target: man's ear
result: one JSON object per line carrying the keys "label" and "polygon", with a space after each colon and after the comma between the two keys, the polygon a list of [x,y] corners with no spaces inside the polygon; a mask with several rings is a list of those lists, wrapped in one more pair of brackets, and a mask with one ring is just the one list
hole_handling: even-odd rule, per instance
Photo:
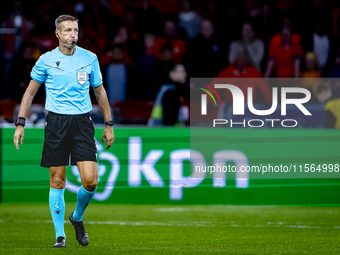
{"label": "man's ear", "polygon": [[60,38],[59,39],[60,36],[60,32],[57,28],[55,31],[56,38],[57,37],[59,40]]}
{"label": "man's ear", "polygon": [[171,71],[169,73],[169,77],[172,81],[173,77],[174,73],[175,72]]}

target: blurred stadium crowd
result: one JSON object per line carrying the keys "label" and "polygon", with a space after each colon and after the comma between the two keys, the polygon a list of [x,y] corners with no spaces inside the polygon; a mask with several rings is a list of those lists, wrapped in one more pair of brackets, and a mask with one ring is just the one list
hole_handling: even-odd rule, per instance
{"label": "blurred stadium crowd", "polygon": [[[285,78],[293,77],[316,78],[340,78],[340,2],[323,0],[245,0],[241,1],[197,0],[74,0],[67,1],[57,0],[37,1],[16,2],[11,6],[1,8],[1,73],[0,105],[16,105],[20,100],[30,80],[30,72],[40,55],[55,48],[58,44],[54,32],[54,21],[60,14],[71,14],[79,19],[79,36],[78,45],[93,52],[98,56],[108,97],[112,106],[120,111],[121,123],[129,123],[129,115],[132,123],[145,123],[150,115],[153,103],[162,85],[171,83],[178,84],[180,99],[176,107],[190,101],[188,80],[183,85],[180,79],[170,79],[169,72],[178,70],[186,77],[236,77],[249,78],[268,77]],[[324,102],[339,95],[337,82],[316,87],[311,81],[303,85],[310,89],[315,95],[313,102]],[[43,104],[45,93],[42,85],[33,103]],[[263,89],[263,95],[258,101],[266,101],[267,96]],[[9,110],[3,106],[3,116]],[[171,102],[172,98],[168,96],[167,100]]]}

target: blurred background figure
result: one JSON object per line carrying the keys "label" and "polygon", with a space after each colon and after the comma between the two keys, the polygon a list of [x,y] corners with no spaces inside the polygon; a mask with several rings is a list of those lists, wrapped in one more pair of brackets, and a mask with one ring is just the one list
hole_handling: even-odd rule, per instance
{"label": "blurred background figure", "polygon": [[324,108],[326,113],[326,122],[325,124],[326,128],[331,128],[340,129],[340,89],[339,82],[335,81],[337,82],[332,81],[330,85],[330,82],[324,82],[320,84],[316,87],[315,92],[319,101],[325,104]]}
{"label": "blurred background figure", "polygon": [[232,65],[231,63],[227,68],[226,68],[221,71],[216,77],[217,78],[257,78],[261,77],[261,74],[253,67],[244,51],[239,50],[236,55]]}
{"label": "blurred background figure", "polygon": [[153,82],[156,86],[156,92],[157,94],[159,88],[163,85],[169,82],[169,73],[171,69],[172,69],[174,65],[174,61],[173,46],[172,44],[163,44],[160,50],[159,61],[158,59],[157,64],[155,74],[153,78],[154,80]]}
{"label": "blurred background figure", "polygon": [[53,21],[51,19],[51,15],[47,12],[40,12],[36,17],[35,21],[36,27],[32,30],[30,36],[31,34],[34,43],[39,46],[40,50],[41,50],[40,54],[50,51],[54,49],[56,44]]}
{"label": "blurred background figure", "polygon": [[178,16],[179,22],[179,26],[182,27],[185,31],[188,39],[191,40],[195,39],[197,37],[201,30],[201,19],[199,15],[194,11],[195,7],[195,6],[192,0],[182,0],[182,10],[179,14]]}
{"label": "blurred background figure", "polygon": [[311,88],[314,86],[315,82],[321,78],[321,70],[319,67],[319,62],[316,53],[310,51],[305,54],[305,59],[304,57],[305,63],[305,71],[302,72],[301,75],[302,78],[307,78],[302,80],[302,86],[306,87],[307,88]]}
{"label": "blurred background figure", "polygon": [[1,28],[15,29],[15,32],[12,32],[6,35],[1,35],[0,39],[2,47],[2,52],[1,57],[4,62],[4,72],[2,88],[1,97],[10,98],[9,89],[9,72],[12,67],[15,55],[19,53],[19,50],[22,43],[23,42],[28,40],[30,31],[34,28],[34,23],[26,18],[23,9],[23,3],[17,0],[14,4],[14,8],[12,13],[10,13],[8,18],[2,21]]}
{"label": "blurred background figure", "polygon": [[[244,79],[242,83],[240,83],[239,87],[242,91],[247,99],[247,88],[252,86],[253,90],[253,102],[271,102],[271,92],[268,86],[265,82],[261,77],[260,73],[250,64],[245,53],[240,50],[236,56],[235,63],[226,68],[219,73],[215,78],[259,78],[257,79]],[[226,102],[232,102],[232,97],[230,92],[226,91]],[[218,83],[214,79],[211,83],[212,84]]]}
{"label": "blurred background figure", "polygon": [[273,72],[274,77],[281,78],[295,78],[299,77],[300,73],[300,60],[303,53],[303,50],[300,44],[300,36],[292,33],[290,26],[286,25],[282,29],[280,35],[273,36],[270,43],[269,54],[269,58],[266,71],[263,77],[270,78]]}
{"label": "blurred background figure", "polygon": [[107,53],[111,58],[106,70],[106,81],[107,93],[110,104],[114,104],[116,102],[128,100],[135,100],[140,96],[140,92],[141,88],[133,80],[136,76],[135,71],[131,65],[124,59],[123,46],[121,45],[114,45],[111,51]]}
{"label": "blurred background figure", "polygon": [[155,44],[153,48],[153,53],[154,53],[156,57],[160,58],[161,47],[165,44],[169,44],[173,45],[173,61],[176,63],[182,63],[182,59],[186,51],[186,45],[184,41],[178,37],[177,32],[177,27],[174,21],[170,20],[166,20],[164,24],[163,36],[161,37],[157,37],[155,40]]}
{"label": "blurred background figure", "polygon": [[[35,46],[33,43],[26,42],[21,45],[18,54],[15,58],[13,64],[9,73],[9,90],[11,98],[15,101],[20,103],[23,95],[31,79],[30,75],[31,71],[34,66],[36,61],[34,58]],[[45,93],[44,88],[41,88],[36,95],[33,102],[44,102],[45,98]]]}
{"label": "blurred background figure", "polygon": [[252,65],[261,73],[261,65],[264,55],[265,51],[265,47],[264,42],[260,39],[256,38],[256,35],[252,25],[249,23],[243,23],[241,31],[242,39],[240,40],[234,41],[230,44],[228,57],[229,63],[234,63],[237,55],[240,51],[244,52],[247,56]]}
{"label": "blurred background figure", "polygon": [[[253,24],[259,38],[261,38],[264,42],[266,46],[266,49],[268,49],[269,42],[272,36],[277,28],[276,23],[273,16],[273,11],[271,7],[270,6],[271,2],[264,2],[262,6],[260,4],[260,9],[257,9],[257,15],[253,17],[250,18],[251,23]],[[250,13],[249,16],[251,16]]]}
{"label": "blurred background figure", "polygon": [[337,55],[334,62],[331,67],[330,69],[329,76],[331,78],[340,78],[340,47],[338,47]]}
{"label": "blurred background figure", "polygon": [[313,50],[316,54],[318,59],[318,68],[323,69],[326,65],[328,61],[330,52],[331,45],[330,44],[330,40],[326,32],[325,22],[323,19],[319,18],[317,21],[316,26],[316,30],[314,34],[313,35]]}
{"label": "blurred background figure", "polygon": [[155,80],[155,76],[157,76],[157,68],[159,63],[157,57],[153,53],[152,49],[155,44],[155,35],[151,33],[145,33],[143,38],[144,46],[144,50],[139,56],[138,61],[139,73],[141,82],[144,86],[146,91],[145,100],[154,100],[155,97],[158,90],[157,83]]}
{"label": "blurred background figure", "polygon": [[[137,15],[138,20],[134,23],[139,23],[140,32],[145,33],[143,32],[148,32],[147,31],[159,36],[162,34],[163,26],[165,19],[166,15],[163,15],[160,9],[156,8],[153,4],[151,4],[149,0],[142,0],[141,3],[141,11],[140,15]],[[158,1],[161,4],[166,4],[165,1]]]}
{"label": "blurred background figure", "polygon": [[121,26],[120,28],[119,26],[118,32],[114,37],[112,41],[113,44],[121,44],[123,45],[127,43],[128,39],[128,28],[125,26]]}
{"label": "blurred background figure", "polygon": [[224,57],[223,58],[224,52],[223,45],[220,40],[217,36],[214,30],[214,26],[211,20],[205,19],[202,22],[202,28],[200,34],[193,40],[189,43],[188,50],[185,61],[186,64],[191,77],[214,77],[227,63]]}
{"label": "blurred background figure", "polygon": [[314,52],[307,52],[305,55],[305,70],[306,71],[302,72],[302,78],[320,78],[321,76],[321,72],[319,68],[319,63],[317,54]]}
{"label": "blurred background figure", "polygon": [[186,85],[187,73],[184,66],[181,64],[174,64],[171,68],[168,74],[169,76],[169,83],[162,86],[159,91],[156,98],[152,111],[151,116],[148,122],[148,126],[157,126],[161,125],[166,126],[172,126],[176,124],[183,124],[188,118],[188,109],[185,105],[184,98],[184,93],[188,89]]}
{"label": "blurred background figure", "polygon": [[313,95],[317,100],[318,102],[323,103],[327,102],[332,96],[331,86],[329,81],[322,80],[318,80],[314,85],[313,90]]}

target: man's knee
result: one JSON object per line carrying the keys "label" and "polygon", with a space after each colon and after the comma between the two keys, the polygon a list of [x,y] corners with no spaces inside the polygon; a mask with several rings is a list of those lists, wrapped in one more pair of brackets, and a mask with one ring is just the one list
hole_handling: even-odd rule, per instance
{"label": "man's knee", "polygon": [[83,179],[83,180],[82,184],[84,188],[88,191],[92,192],[93,191],[97,188],[98,179],[97,176],[91,176],[91,178],[87,178]]}
{"label": "man's knee", "polygon": [[83,184],[83,186],[85,189],[86,190],[91,192],[95,190],[97,187],[97,181],[92,181],[94,182],[88,182]]}
{"label": "man's knee", "polygon": [[50,170],[50,184],[51,188],[60,189],[64,189],[66,185],[66,177],[65,166],[64,168],[56,167],[51,167]]}
{"label": "man's knee", "polygon": [[98,170],[97,163],[95,162],[87,162],[83,161],[85,162],[77,162],[77,165],[81,176],[82,184],[85,190],[92,192],[93,191],[97,188],[98,178]]}
{"label": "man's knee", "polygon": [[52,188],[59,189],[64,189],[66,185],[66,181],[65,179],[62,175],[58,174],[54,174],[53,177],[51,174],[51,181],[50,179],[51,186]]}

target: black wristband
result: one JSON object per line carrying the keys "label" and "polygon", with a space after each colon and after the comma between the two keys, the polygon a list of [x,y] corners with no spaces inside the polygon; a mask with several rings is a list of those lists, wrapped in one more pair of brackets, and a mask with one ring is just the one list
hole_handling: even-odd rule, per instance
{"label": "black wristband", "polygon": [[113,126],[114,125],[114,121],[112,120],[105,122],[105,125]]}
{"label": "black wristband", "polygon": [[26,119],[22,117],[18,117],[16,121],[15,126],[21,126],[25,127],[26,121]]}

